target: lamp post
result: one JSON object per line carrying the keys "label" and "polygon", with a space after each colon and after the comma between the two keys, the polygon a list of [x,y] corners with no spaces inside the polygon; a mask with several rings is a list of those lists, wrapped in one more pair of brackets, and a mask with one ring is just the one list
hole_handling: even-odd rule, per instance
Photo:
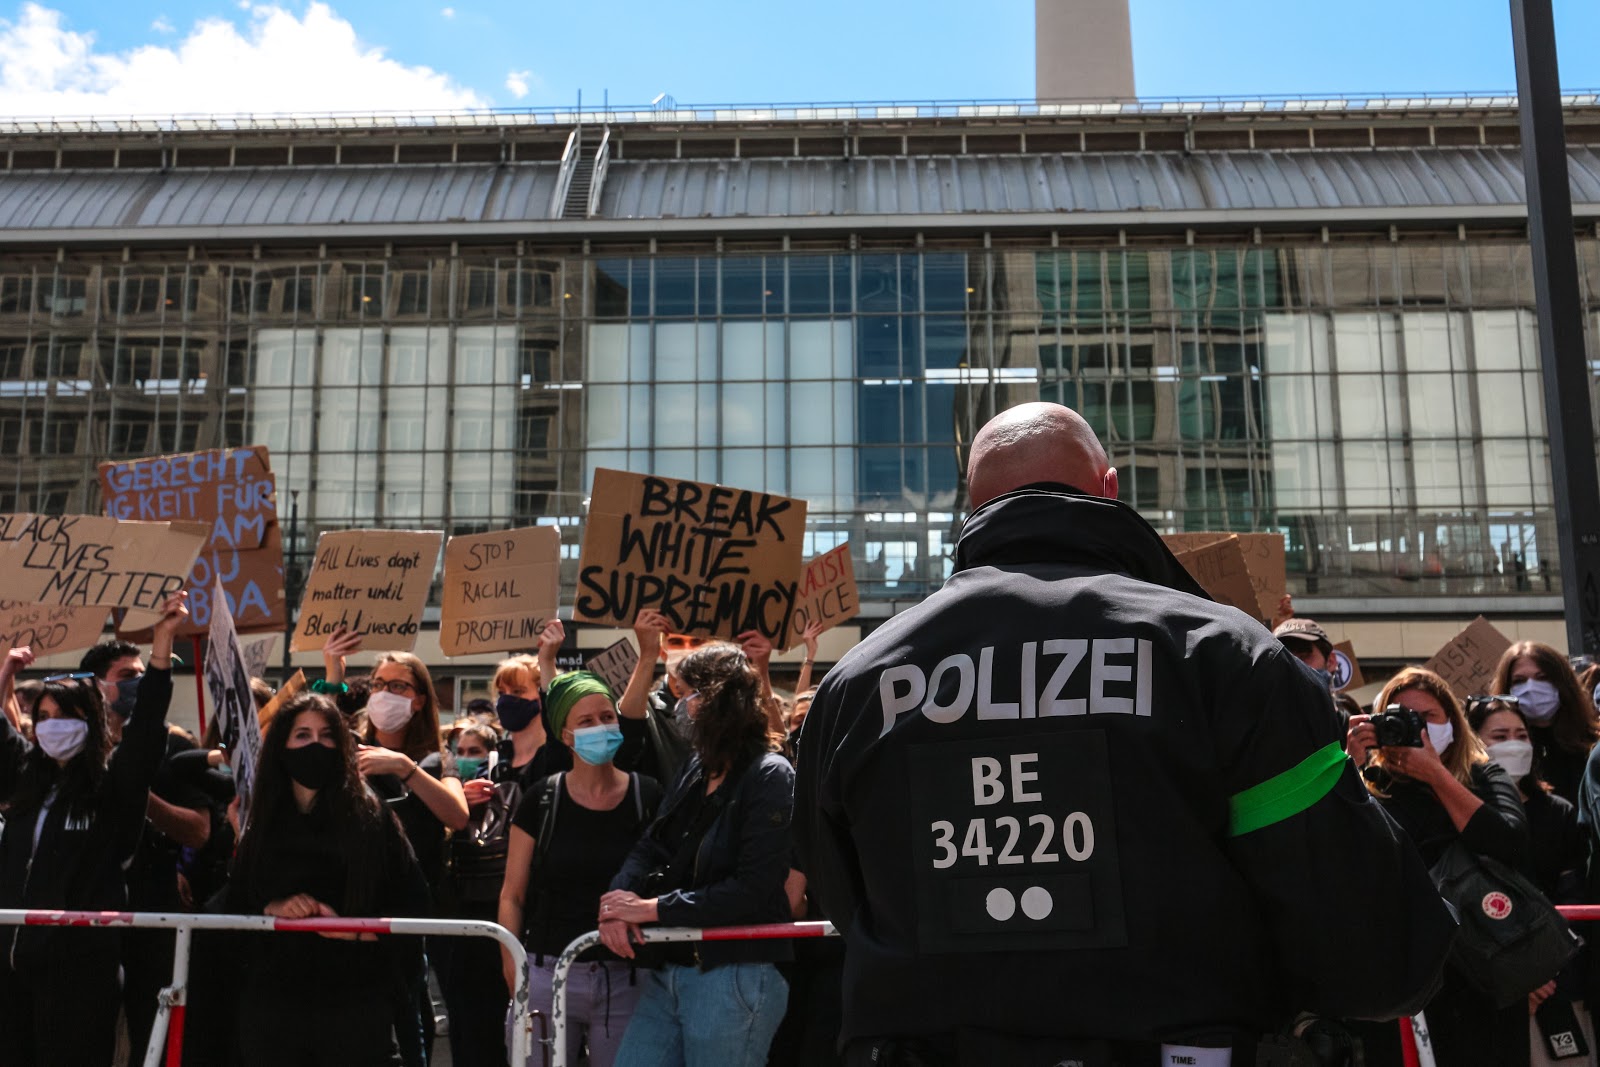
{"label": "lamp post", "polygon": [[292,672],[292,655],[290,647],[296,629],[294,612],[301,598],[302,575],[298,560],[299,556],[299,530],[298,489],[290,489],[291,509],[287,552],[285,556],[285,629],[282,664],[284,679],[288,679]]}

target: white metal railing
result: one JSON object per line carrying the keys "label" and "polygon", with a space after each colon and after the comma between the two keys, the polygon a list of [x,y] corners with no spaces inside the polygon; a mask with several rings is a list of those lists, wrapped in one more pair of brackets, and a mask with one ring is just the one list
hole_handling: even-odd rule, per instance
{"label": "white metal railing", "polygon": [[592,218],[598,214],[603,188],[609,165],[611,130],[608,125],[604,131],[595,155],[588,200],[586,207],[586,217]]}

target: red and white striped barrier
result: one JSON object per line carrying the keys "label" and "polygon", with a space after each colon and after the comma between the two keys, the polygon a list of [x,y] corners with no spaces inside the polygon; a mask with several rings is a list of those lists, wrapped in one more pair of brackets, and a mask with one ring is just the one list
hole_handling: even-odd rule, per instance
{"label": "red and white striped barrier", "polygon": [[496,923],[481,921],[398,918],[327,918],[292,920],[268,916],[165,913],[38,911],[0,909],[0,926],[116,927],[175,930],[175,950],[172,983],[161,992],[151,1039],[143,1060],[143,1067],[162,1067],[161,1047],[166,1044],[166,1067],[181,1065],[191,939],[195,930],[277,933],[341,933],[412,936],[465,936],[493,938],[510,953],[517,965],[516,988],[513,993],[511,1050],[514,1062],[524,1063],[532,1047],[532,1028],[528,1008],[526,953],[518,938]]}
{"label": "red and white striped barrier", "polygon": [[[820,921],[703,928],[640,928],[644,943],[744,941],[818,938],[838,936],[832,922]],[[601,941],[598,931],[591,931],[572,941],[555,961],[552,976],[552,1024],[549,1050],[551,1067],[568,1067],[565,1042],[568,974],[577,957]],[[513,1057],[512,1067],[525,1067],[526,1060]]]}

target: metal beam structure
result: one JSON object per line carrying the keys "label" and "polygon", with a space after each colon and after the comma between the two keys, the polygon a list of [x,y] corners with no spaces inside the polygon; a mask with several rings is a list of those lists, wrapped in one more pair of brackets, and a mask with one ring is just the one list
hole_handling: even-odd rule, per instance
{"label": "metal beam structure", "polygon": [[1600,498],[1571,199],[1551,0],[1510,0],[1517,73],[1521,133],[1537,311],[1541,369],[1545,396],[1560,569],[1569,654],[1600,652]]}

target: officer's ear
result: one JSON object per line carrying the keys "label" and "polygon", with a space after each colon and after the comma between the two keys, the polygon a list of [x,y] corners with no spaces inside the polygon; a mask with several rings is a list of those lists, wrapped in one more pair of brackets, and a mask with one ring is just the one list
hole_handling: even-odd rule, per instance
{"label": "officer's ear", "polygon": [[1100,495],[1105,498],[1114,500],[1118,498],[1119,482],[1117,470],[1113,467],[1108,467],[1102,478]]}

